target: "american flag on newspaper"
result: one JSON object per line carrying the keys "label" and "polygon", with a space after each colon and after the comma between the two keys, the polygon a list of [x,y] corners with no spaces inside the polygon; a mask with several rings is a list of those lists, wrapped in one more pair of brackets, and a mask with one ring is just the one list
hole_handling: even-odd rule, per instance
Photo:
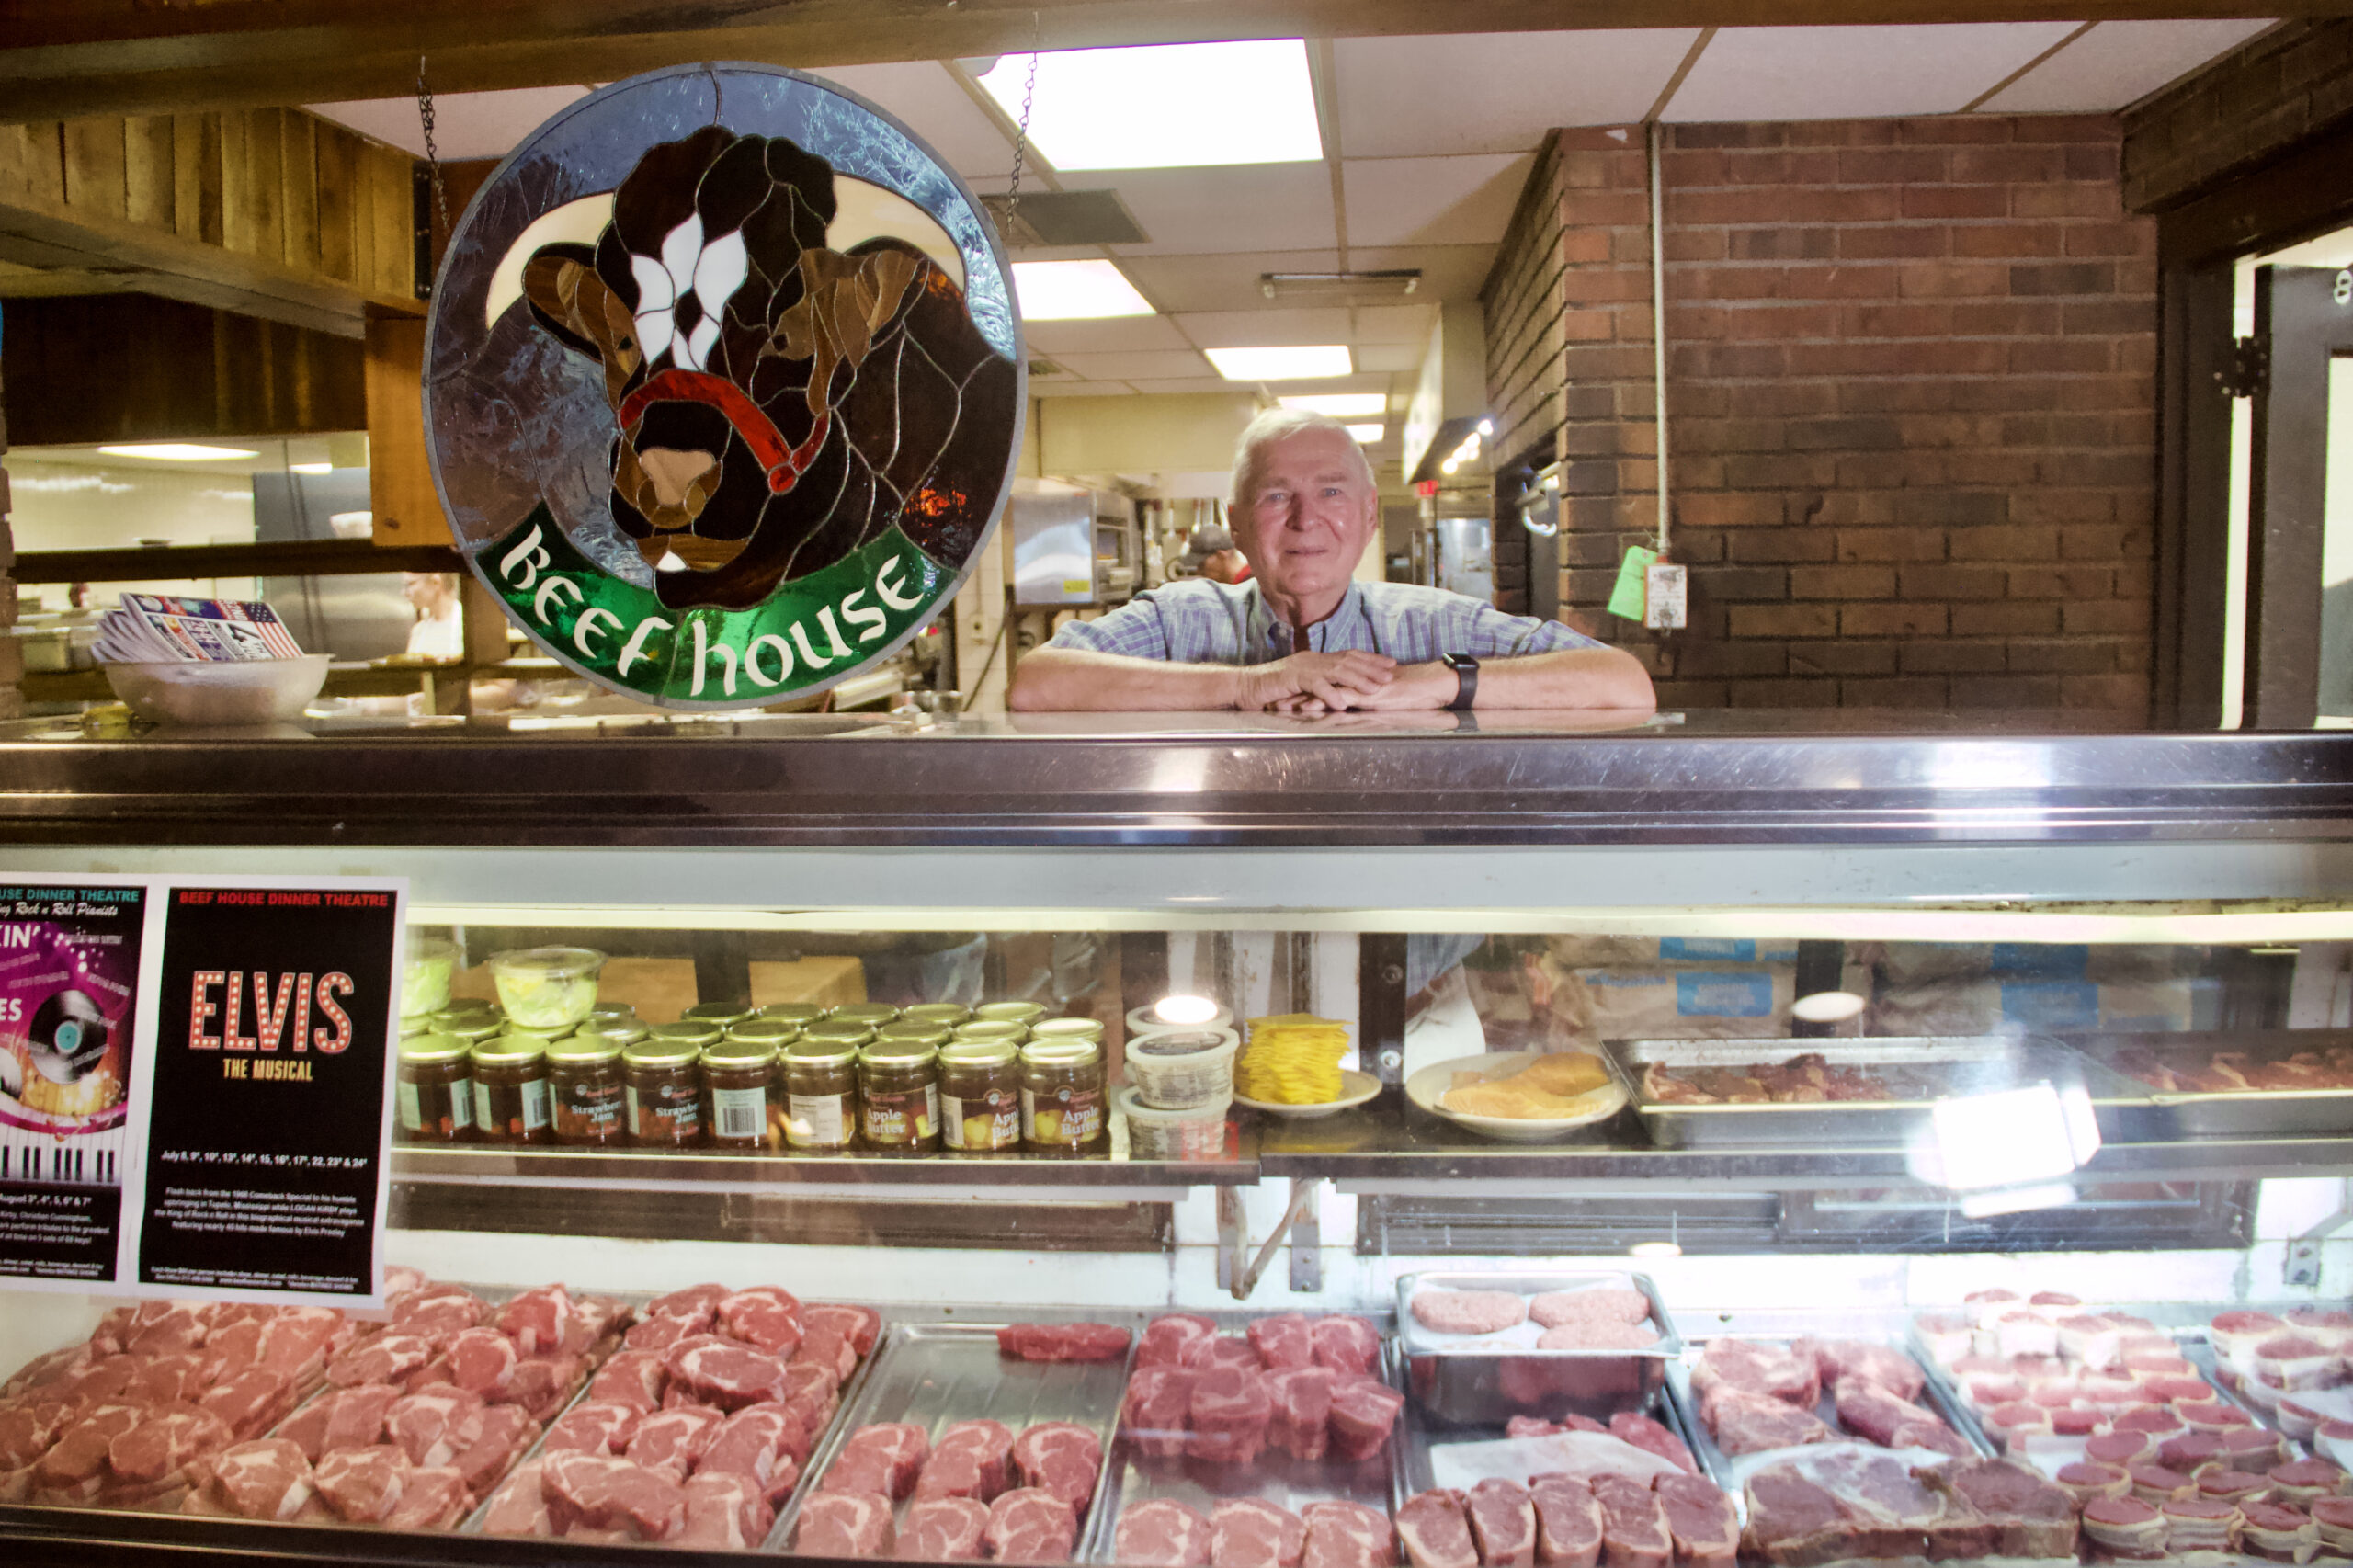
{"label": "american flag on newspaper", "polygon": [[257,602],[224,601],[125,592],[119,608],[103,618],[96,655],[108,662],[224,662],[301,657],[302,652],[268,605]]}

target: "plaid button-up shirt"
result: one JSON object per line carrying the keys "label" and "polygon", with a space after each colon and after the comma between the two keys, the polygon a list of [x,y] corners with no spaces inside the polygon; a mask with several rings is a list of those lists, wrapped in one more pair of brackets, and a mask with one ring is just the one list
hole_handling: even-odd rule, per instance
{"label": "plaid button-up shirt", "polygon": [[1275,616],[1254,580],[1235,586],[1193,577],[1144,592],[1097,619],[1064,624],[1048,645],[1178,663],[1246,666],[1277,661],[1298,652],[1370,651],[1406,664],[1427,663],[1458,652],[1484,659],[1604,646],[1559,622],[1507,614],[1479,599],[1427,586],[1381,582],[1354,582],[1333,614],[1300,632]]}

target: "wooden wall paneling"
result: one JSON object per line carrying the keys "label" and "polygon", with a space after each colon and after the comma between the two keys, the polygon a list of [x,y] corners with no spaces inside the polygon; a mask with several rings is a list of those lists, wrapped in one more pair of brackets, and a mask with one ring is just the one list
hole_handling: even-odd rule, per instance
{"label": "wooden wall paneling", "polygon": [[256,109],[223,113],[224,245],[234,252],[275,262],[282,260],[284,250],[282,177],[278,110]]}
{"label": "wooden wall paneling", "polygon": [[181,239],[200,244],[222,245],[225,240],[223,117],[217,114],[181,114],[173,116],[174,233]]}
{"label": "wooden wall paneling", "polygon": [[166,233],[175,227],[176,176],[172,118],[167,116],[142,116],[124,121],[126,219]]}
{"label": "wooden wall paneling", "polygon": [[62,126],[52,120],[0,127],[0,177],[4,177],[6,188],[33,199],[62,205],[64,199]]}
{"label": "wooden wall paneling", "polygon": [[370,207],[362,219],[370,225],[373,260],[371,292],[390,296],[415,297],[414,159],[404,153],[370,143],[364,152],[369,169],[368,187]]}
{"label": "wooden wall paneling", "polygon": [[381,545],[449,544],[455,542],[432,483],[422,417],[421,382],[426,324],[420,317],[371,317],[367,324],[365,375],[367,426],[369,436],[370,492],[374,540]]}
{"label": "wooden wall paneling", "polygon": [[118,219],[127,216],[125,169],[125,123],[119,117],[64,121],[62,130],[65,204],[80,210]]}
{"label": "wooden wall paneling", "polygon": [[318,121],[305,112],[280,110],[278,116],[280,134],[284,258],[289,266],[309,274],[319,271],[319,211],[314,129]]}
{"label": "wooden wall paneling", "polygon": [[358,267],[358,166],[360,143],[355,135],[327,122],[317,122],[313,129],[313,139],[320,271],[333,279],[356,284],[361,276]]}

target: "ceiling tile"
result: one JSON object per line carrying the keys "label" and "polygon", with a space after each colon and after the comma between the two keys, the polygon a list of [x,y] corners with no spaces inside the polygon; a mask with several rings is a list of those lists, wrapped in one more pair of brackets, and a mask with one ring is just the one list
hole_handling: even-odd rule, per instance
{"label": "ceiling tile", "polygon": [[1107,177],[1150,238],[1148,244],[1117,247],[1120,256],[1330,247],[1337,243],[1328,164],[1315,163],[1119,172]]}
{"label": "ceiling tile", "polygon": [[1024,334],[1032,351],[1053,355],[1099,353],[1167,349],[1181,350],[1189,347],[1187,339],[1165,315],[1084,320],[1024,322]]}
{"label": "ceiling tile", "polygon": [[1988,113],[2096,112],[2120,108],[2191,72],[2275,23],[2266,18],[2102,22],[1980,107]]}
{"label": "ceiling tile", "polygon": [[[548,87],[435,95],[436,148],[441,159],[456,161],[503,157],[550,117],[589,93],[586,86]],[[426,154],[415,97],[400,97],[311,105],[310,111],[422,158]]]}
{"label": "ceiling tile", "polygon": [[1409,343],[1418,346],[1427,342],[1435,318],[1436,305],[1406,305],[1403,306],[1358,307],[1353,312],[1354,324],[1351,341],[1359,345],[1370,343]]}
{"label": "ceiling tile", "polygon": [[836,83],[891,113],[921,137],[945,163],[964,176],[1000,176],[1009,171],[1013,148],[993,120],[955,81],[944,62],[926,62],[835,67],[813,73]]}
{"label": "ceiling tile", "polygon": [[1042,398],[1096,396],[1122,396],[1134,395],[1132,390],[1126,382],[1114,381],[1042,381],[1032,378],[1029,385],[1029,395]]}
{"label": "ceiling tile", "polygon": [[1206,360],[1191,350],[1055,355],[1057,361],[1073,372],[1089,380],[1127,380],[1131,378],[1170,379],[1198,377],[1212,373]]}
{"label": "ceiling tile", "polygon": [[1294,307],[1233,312],[1185,313],[1175,317],[1176,324],[1195,346],[1204,347],[1345,344],[1349,340],[1349,312],[1341,308],[1302,309]]}
{"label": "ceiling tile", "polygon": [[1359,369],[1390,372],[1409,372],[1419,369],[1425,350],[1425,344],[1371,343],[1359,346],[1354,350],[1354,359]]}
{"label": "ceiling tile", "polygon": [[1533,154],[1481,154],[1450,157],[1344,160],[1342,169],[1351,252],[1358,245],[1383,245],[1493,243],[1501,239],[1533,165]]}
{"label": "ceiling tile", "polygon": [[1338,40],[1334,46],[1340,150],[1346,157],[1391,157],[1531,151],[1556,126],[1626,123],[1643,118],[1699,34],[1695,28],[1662,28]]}
{"label": "ceiling tile", "polygon": [[1349,376],[1302,381],[1286,381],[1267,383],[1278,395],[1375,392],[1388,393],[1392,391],[1390,373],[1373,372],[1362,369],[1362,356],[1357,357],[1360,368],[1358,372]]}
{"label": "ceiling tile", "polygon": [[1661,116],[1669,122],[1815,119],[1945,113],[1959,109],[2070,34],[2077,23],[2051,22],[1725,28],[1715,36]]}
{"label": "ceiling tile", "polygon": [[1119,264],[1131,281],[1164,310],[1174,312],[1234,311],[1275,307],[1261,292],[1259,278],[1267,272],[1330,272],[1339,268],[1338,252],[1326,250],[1249,252],[1155,256],[1120,255]]}
{"label": "ceiling tile", "polygon": [[1158,379],[1138,378],[1129,382],[1140,393],[1167,393],[1234,392],[1248,390],[1240,384],[1214,376],[1204,378]]}
{"label": "ceiling tile", "polygon": [[1363,270],[1413,268],[1424,274],[1413,300],[1440,301],[1477,299],[1494,262],[1495,248],[1493,244],[1394,247],[1351,245],[1349,258],[1351,267]]}

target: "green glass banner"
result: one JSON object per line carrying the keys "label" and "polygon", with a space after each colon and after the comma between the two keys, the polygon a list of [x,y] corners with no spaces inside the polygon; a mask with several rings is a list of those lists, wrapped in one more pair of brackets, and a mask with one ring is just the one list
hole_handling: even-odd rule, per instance
{"label": "green glass banner", "polygon": [[896,528],[831,566],[781,585],[765,602],[751,610],[672,609],[649,590],[614,577],[571,544],[542,503],[519,526],[476,556],[477,566],[534,639],[599,678],[661,702],[736,707],[775,702],[840,677],[924,623],[937,609],[953,577]]}

